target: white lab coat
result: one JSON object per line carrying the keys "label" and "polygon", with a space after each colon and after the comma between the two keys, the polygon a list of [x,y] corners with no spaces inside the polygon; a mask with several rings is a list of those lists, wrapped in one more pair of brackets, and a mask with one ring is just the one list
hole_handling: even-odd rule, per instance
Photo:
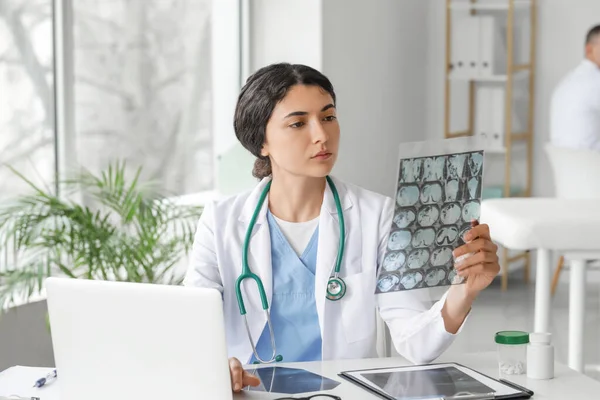
{"label": "white lab coat", "polygon": [[585,58],[579,65],[562,80],[555,90],[551,102],[551,118],[550,131],[551,141],[555,146],[581,149],[600,150],[600,67]]}
{"label": "white lab coat", "polygon": [[[393,215],[394,201],[389,198],[343,182],[333,178],[339,194],[344,215],[346,228],[345,249],[340,275],[348,285],[346,295],[339,301],[326,300],[326,285],[335,265],[339,240],[339,228],[335,203],[328,185],[325,192],[319,222],[318,252],[315,279],[316,306],[322,338],[322,359],[333,359],[376,357],[376,313],[378,309],[382,318],[388,325],[395,348],[403,356],[414,363],[427,363],[438,357],[451,343],[456,336],[445,331],[441,311],[446,294],[432,306],[425,289],[421,290],[375,295],[377,271],[382,262]],[[207,205],[199,222],[188,270],[184,282],[187,286],[216,288],[223,294],[224,312],[229,357],[236,357],[245,363],[252,353],[243,318],[240,314],[235,291],[235,282],[241,272],[242,245],[250,219],[258,203],[259,197],[269,178],[262,180],[252,192],[212,202]],[[252,234],[248,258],[251,270],[261,278],[270,304],[272,288],[270,235],[266,216],[268,198],[264,203]],[[253,339],[257,342],[266,324],[266,320],[256,285],[249,279],[242,285],[248,321]]]}

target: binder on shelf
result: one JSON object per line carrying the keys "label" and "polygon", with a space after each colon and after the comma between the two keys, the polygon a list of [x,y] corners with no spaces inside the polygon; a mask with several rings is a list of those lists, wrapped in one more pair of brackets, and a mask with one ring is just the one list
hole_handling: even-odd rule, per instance
{"label": "binder on shelf", "polygon": [[494,55],[495,51],[494,46],[494,17],[490,16],[478,16],[479,28],[479,68],[478,75],[481,77],[490,77],[495,74],[494,67]]}
{"label": "binder on shelf", "polygon": [[467,65],[468,51],[467,46],[469,38],[469,24],[470,16],[468,12],[465,11],[455,12],[453,16],[452,27],[453,32],[451,38],[451,74],[453,78],[462,79],[468,78],[468,70]]}
{"label": "binder on shelf", "polygon": [[468,34],[468,42],[466,42],[468,62],[468,68],[467,70],[469,78],[473,79],[480,75],[480,19],[477,15],[473,16],[469,15],[467,26]]}
{"label": "binder on shelf", "polygon": [[484,78],[498,77],[506,75],[506,52],[505,25],[501,19],[493,16],[485,15],[478,16],[479,30],[479,77]]}
{"label": "binder on shelf", "polygon": [[491,105],[490,114],[491,112],[490,145],[494,148],[499,149],[504,148],[505,126],[505,87],[491,87]]}
{"label": "binder on shelf", "polygon": [[471,16],[469,12],[464,11],[460,11],[453,14],[451,45],[451,74],[453,79],[473,79],[479,76],[479,20],[477,16]]}
{"label": "binder on shelf", "polygon": [[487,144],[491,133],[491,99],[490,87],[486,86],[478,86],[476,92],[475,115],[475,127],[474,127],[476,135],[482,137]]}
{"label": "binder on shelf", "polygon": [[478,85],[476,92],[475,115],[475,124],[474,128],[475,134],[481,137],[486,144],[486,151],[492,153],[505,152],[504,131],[504,120],[505,116],[504,111],[504,88],[486,85]]}
{"label": "binder on shelf", "polygon": [[501,18],[493,17],[491,41],[493,57],[492,66],[493,75],[507,75],[507,44],[506,40],[507,28],[507,22],[505,18]]}

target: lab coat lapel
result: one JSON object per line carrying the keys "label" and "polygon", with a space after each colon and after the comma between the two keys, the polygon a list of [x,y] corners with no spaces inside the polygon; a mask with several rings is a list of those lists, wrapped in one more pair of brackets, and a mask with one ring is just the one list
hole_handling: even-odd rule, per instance
{"label": "lab coat lapel", "polygon": [[[340,233],[337,209],[333,195],[328,184],[324,194],[319,223],[319,227],[318,250],[316,264],[315,287],[316,304],[322,338],[325,343],[325,314],[326,294],[327,283],[330,277],[334,272],[339,246],[339,237]],[[346,189],[345,185],[333,178],[333,180],[339,195],[343,212],[347,211],[352,205]],[[345,240],[348,238],[348,222],[345,213],[344,215],[346,223]],[[343,276],[344,272],[342,268],[339,275]]]}
{"label": "lab coat lapel", "polygon": [[[272,296],[272,280],[271,247],[270,233],[267,220],[268,200],[267,196],[256,219],[255,225],[251,236],[248,254],[248,263],[251,271],[257,275],[262,281],[265,291],[269,307],[271,306]],[[266,321],[259,292],[256,283],[250,279],[245,279],[242,285],[242,293],[245,303],[247,315],[255,344],[258,340],[266,323]],[[269,179],[265,178],[257,186],[248,197],[244,205],[239,218],[239,222],[242,238],[245,238],[246,233],[259,200],[260,196],[266,185]]]}

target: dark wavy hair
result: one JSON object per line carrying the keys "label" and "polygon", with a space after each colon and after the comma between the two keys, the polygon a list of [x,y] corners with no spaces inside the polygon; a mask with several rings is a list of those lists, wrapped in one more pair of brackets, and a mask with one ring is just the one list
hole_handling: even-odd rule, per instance
{"label": "dark wavy hair", "polygon": [[252,173],[254,177],[260,179],[270,176],[272,171],[269,157],[263,157],[260,153],[265,141],[267,124],[275,107],[285,96],[288,90],[295,85],[313,85],[321,88],[330,94],[335,105],[336,97],[332,84],[326,76],[313,68],[301,64],[277,63],[261,68],[248,78],[238,97],[234,118],[234,128],[236,136],[240,143],[257,158]]}

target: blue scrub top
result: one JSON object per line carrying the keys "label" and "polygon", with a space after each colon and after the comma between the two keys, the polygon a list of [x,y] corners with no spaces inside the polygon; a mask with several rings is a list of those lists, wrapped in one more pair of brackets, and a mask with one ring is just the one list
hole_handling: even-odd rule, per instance
{"label": "blue scrub top", "polygon": [[[269,210],[267,217],[270,231],[273,286],[273,294],[270,306],[270,313],[275,339],[277,354],[283,356],[283,362],[321,361],[322,357],[322,341],[315,300],[315,277],[319,227],[315,231],[302,255],[299,257],[287,240]],[[262,359],[270,359],[272,354],[270,335],[268,325],[266,325],[256,346],[257,352]],[[248,363],[257,361],[253,353]]]}

